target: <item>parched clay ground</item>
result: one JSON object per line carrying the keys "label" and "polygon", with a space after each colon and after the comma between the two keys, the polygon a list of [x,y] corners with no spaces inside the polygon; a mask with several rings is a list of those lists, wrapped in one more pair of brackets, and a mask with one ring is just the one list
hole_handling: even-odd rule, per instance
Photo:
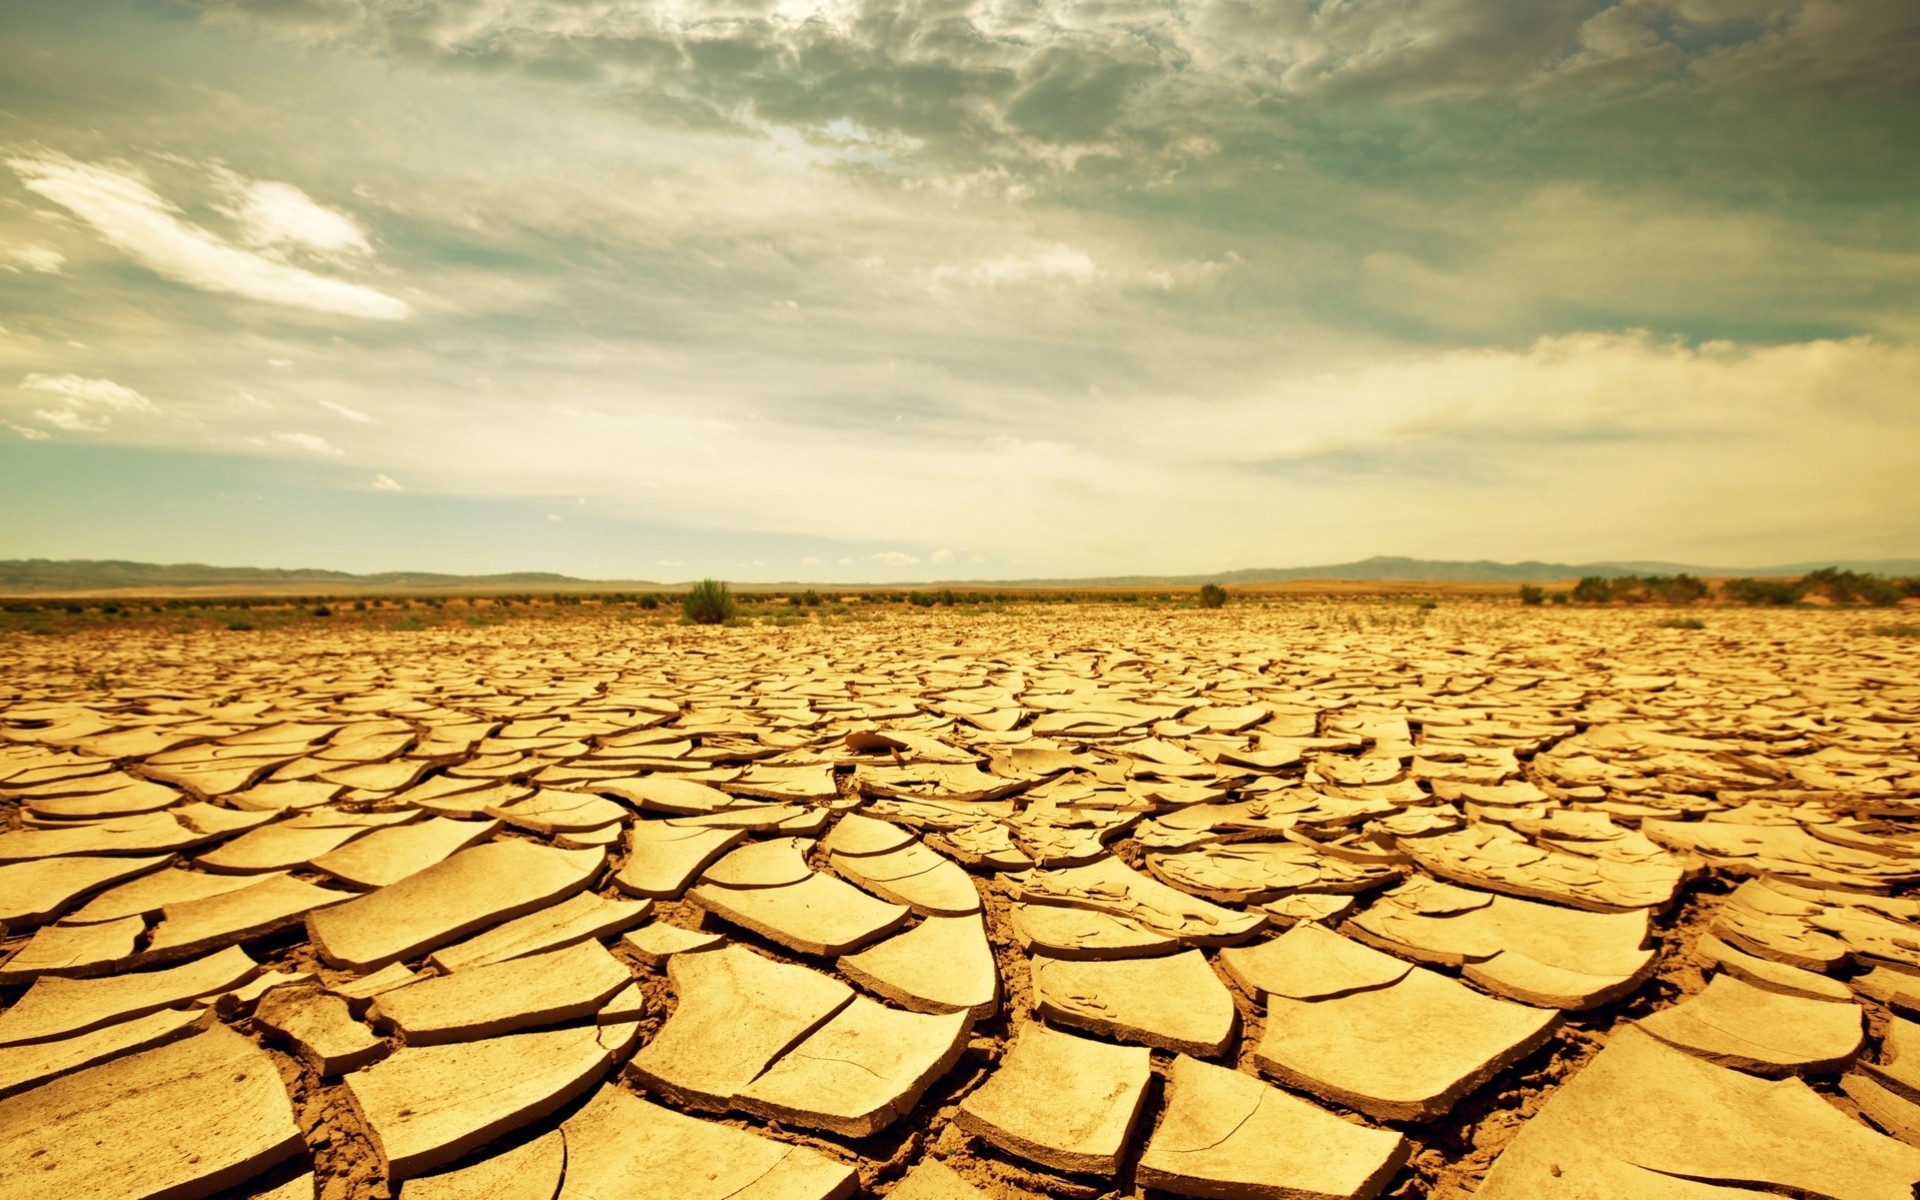
{"label": "parched clay ground", "polygon": [[1661,628],[1661,613],[1299,602],[1212,612],[1053,607],[770,628],[669,628],[585,616],[454,631],[108,632],[0,641],[0,1198],[194,1196],[537,1200],[1030,1196],[1681,1198],[1767,1194],[1896,1200],[1920,1182],[1920,830],[1920,648],[1842,612],[1712,612],[1704,630]]}

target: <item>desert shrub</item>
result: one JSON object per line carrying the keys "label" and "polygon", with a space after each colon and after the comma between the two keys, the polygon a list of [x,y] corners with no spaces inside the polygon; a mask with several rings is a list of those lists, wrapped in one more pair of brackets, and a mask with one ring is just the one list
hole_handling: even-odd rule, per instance
{"label": "desert shrub", "polygon": [[1833,568],[1824,568],[1805,575],[1798,584],[1802,595],[1814,594],[1823,595],[1835,603],[1862,603],[1881,606],[1897,604],[1906,592],[1900,583],[1874,575]]}
{"label": "desert shrub", "polygon": [[331,607],[325,604],[316,605],[312,610],[312,615],[316,617],[331,617],[333,614]]}
{"label": "desert shrub", "polygon": [[1704,621],[1697,618],[1672,618],[1659,623],[1661,628],[1680,630],[1700,630],[1706,627]]}
{"label": "desert shrub", "polygon": [[226,629],[232,631],[250,631],[255,628],[252,623],[244,619],[236,617],[228,620],[225,625]]}
{"label": "desert shrub", "polygon": [[1206,583],[1200,589],[1198,599],[1199,608],[1208,609],[1220,609],[1227,603],[1228,594],[1223,587],[1215,583]]}
{"label": "desert shrub", "polygon": [[1438,601],[1431,599],[1423,599],[1415,607],[1420,610],[1436,610],[1438,607]]}
{"label": "desert shrub", "polygon": [[1612,599],[1613,590],[1609,580],[1600,576],[1588,576],[1580,579],[1571,592],[1571,600],[1581,603],[1607,603]]}
{"label": "desert shrub", "polygon": [[1545,590],[1537,585],[1524,584],[1519,586],[1518,593],[1521,604],[1529,606],[1539,606],[1545,602]]}
{"label": "desert shrub", "polygon": [[1561,605],[1568,604],[1571,598],[1568,592],[1554,592],[1549,594],[1548,599],[1552,604]]}
{"label": "desert shrub", "polygon": [[799,607],[803,605],[803,600],[799,594],[789,594],[786,600],[786,604],[791,607]]}
{"label": "desert shrub", "polygon": [[1915,638],[1920,637],[1920,625],[1905,623],[1876,626],[1873,631],[1877,635],[1882,636],[1904,638]]}
{"label": "desert shrub", "polygon": [[907,600],[909,604],[918,607],[933,607],[937,601],[935,594],[917,591],[908,594]]}
{"label": "desert shrub", "polygon": [[1753,606],[1787,606],[1797,603],[1801,597],[1799,585],[1789,581],[1746,578],[1727,579],[1721,586],[1721,596],[1735,603]]}
{"label": "desert shrub", "polygon": [[721,624],[733,618],[736,612],[736,602],[726,583],[706,577],[692,587],[682,601],[683,614],[694,624]]}
{"label": "desert shrub", "polygon": [[8,601],[1,607],[6,612],[23,614],[40,612],[40,606],[31,602],[19,601]]}
{"label": "desert shrub", "polygon": [[1670,577],[1648,577],[1639,581],[1650,598],[1667,604],[1692,604],[1707,597],[1709,589],[1706,584],[1696,577],[1683,573]]}
{"label": "desert shrub", "polygon": [[639,608],[646,610],[654,610],[658,609],[660,602],[659,597],[655,595],[649,594],[639,597],[637,603]]}
{"label": "desert shrub", "polygon": [[952,589],[944,589],[936,595],[937,602],[942,606],[953,607],[958,601],[958,597]]}

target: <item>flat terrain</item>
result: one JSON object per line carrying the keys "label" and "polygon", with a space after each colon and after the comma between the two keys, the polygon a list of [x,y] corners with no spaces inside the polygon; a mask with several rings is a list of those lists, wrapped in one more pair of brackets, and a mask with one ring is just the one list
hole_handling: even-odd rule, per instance
{"label": "flat terrain", "polygon": [[1908,1197],[1920,1173],[1920,641],[1871,612],[1540,608],[1447,595],[1438,605],[1294,595],[1207,611],[1156,603],[767,607],[742,627],[687,627],[630,604],[365,608],[14,614],[0,652],[0,1197],[586,1197],[1135,1196]]}

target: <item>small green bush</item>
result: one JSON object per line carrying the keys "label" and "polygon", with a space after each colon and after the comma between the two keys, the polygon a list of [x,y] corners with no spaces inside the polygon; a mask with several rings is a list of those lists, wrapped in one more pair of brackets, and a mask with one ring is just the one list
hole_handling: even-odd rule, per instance
{"label": "small green bush", "polygon": [[1539,606],[1545,602],[1545,590],[1537,585],[1523,584],[1518,589],[1519,598],[1521,603],[1528,606]]}
{"label": "small green bush", "polygon": [[655,595],[650,594],[641,596],[637,601],[638,607],[644,610],[654,610],[658,609],[660,604],[659,597]]}
{"label": "small green bush", "polygon": [[1876,626],[1873,631],[1876,635],[1901,638],[1920,638],[1920,625],[1905,623]]}
{"label": "small green bush", "polygon": [[1697,618],[1673,618],[1659,622],[1659,627],[1667,629],[1684,630],[1700,630],[1705,628],[1705,622]]}
{"label": "small green bush", "polygon": [[256,627],[250,622],[240,618],[233,618],[226,622],[225,628],[230,631],[251,631]]}
{"label": "small green bush", "polygon": [[1420,600],[1416,607],[1421,610],[1435,610],[1438,606],[1438,601],[1431,599]]}
{"label": "small green bush", "polygon": [[736,613],[736,603],[727,583],[706,577],[692,587],[682,601],[683,615],[693,624],[722,624],[734,618]]}
{"label": "small green bush", "polygon": [[819,607],[822,603],[822,599],[820,595],[816,590],[808,589],[801,597],[803,603],[809,607]]}
{"label": "small green bush", "polygon": [[1576,602],[1585,603],[1607,603],[1612,599],[1613,590],[1608,580],[1600,576],[1587,576],[1578,581],[1571,593],[1571,599]]}
{"label": "small green bush", "polygon": [[316,617],[329,617],[333,615],[333,611],[330,606],[321,603],[312,609],[312,615]]}
{"label": "small green bush", "polygon": [[1199,608],[1208,609],[1218,609],[1224,607],[1229,595],[1223,587],[1215,583],[1206,583],[1200,589],[1198,599]]}
{"label": "small green bush", "polygon": [[1548,599],[1552,604],[1561,605],[1569,604],[1571,598],[1569,594],[1565,592],[1554,592],[1549,595]]}
{"label": "small green bush", "polygon": [[1729,601],[1750,606],[1789,606],[1798,602],[1802,595],[1799,584],[1787,581],[1746,578],[1727,579],[1721,586],[1722,595]]}
{"label": "small green bush", "polygon": [[937,598],[934,594],[916,591],[909,594],[907,598],[909,604],[918,607],[933,607],[937,602]]}

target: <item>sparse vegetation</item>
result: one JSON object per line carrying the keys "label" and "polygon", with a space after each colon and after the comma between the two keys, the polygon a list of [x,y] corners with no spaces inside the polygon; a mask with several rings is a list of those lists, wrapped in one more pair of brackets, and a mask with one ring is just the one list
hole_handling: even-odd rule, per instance
{"label": "sparse vegetation", "polygon": [[1878,625],[1872,630],[1876,635],[1899,638],[1920,638],[1920,624],[1904,623]]}
{"label": "sparse vegetation", "polygon": [[1697,618],[1670,618],[1659,623],[1659,628],[1679,630],[1700,630],[1706,627],[1705,622]]}
{"label": "sparse vegetation", "polygon": [[1546,596],[1544,589],[1539,586],[1531,584],[1524,584],[1519,587],[1518,592],[1520,603],[1527,606],[1539,606],[1544,604]]}
{"label": "sparse vegetation", "polygon": [[1199,608],[1208,609],[1218,609],[1224,607],[1228,598],[1228,594],[1225,588],[1215,583],[1206,583],[1200,589],[1198,599]]}
{"label": "sparse vegetation", "polygon": [[1724,581],[1721,586],[1721,595],[1731,602],[1751,606],[1788,606],[1797,603],[1801,597],[1798,584],[1790,581],[1746,578],[1737,578]]}
{"label": "sparse vegetation", "polygon": [[723,624],[735,618],[737,610],[735,599],[726,583],[706,577],[692,587],[682,601],[683,614],[688,621],[695,624]]}

